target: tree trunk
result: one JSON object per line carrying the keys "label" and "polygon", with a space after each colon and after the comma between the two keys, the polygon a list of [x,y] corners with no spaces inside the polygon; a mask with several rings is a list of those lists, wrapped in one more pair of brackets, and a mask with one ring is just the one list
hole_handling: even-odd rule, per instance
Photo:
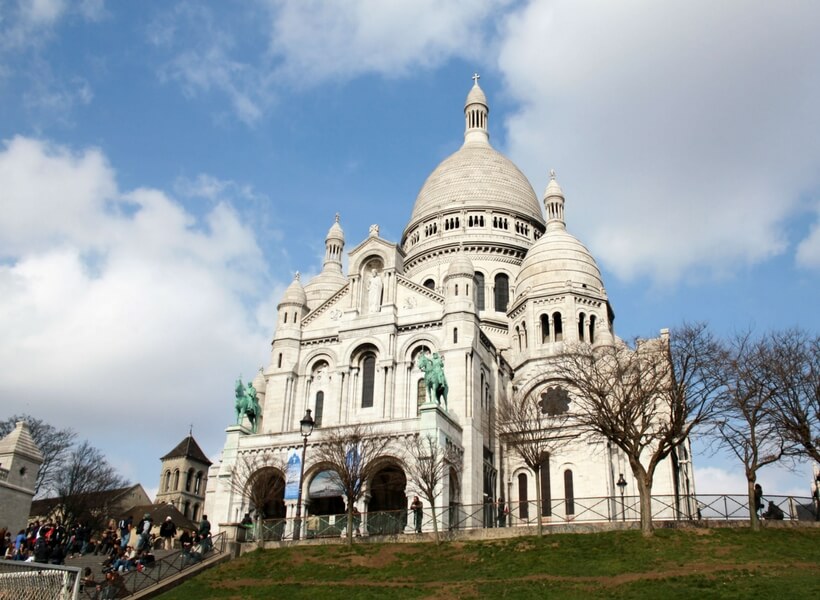
{"label": "tree trunk", "polygon": [[747,477],[747,488],[750,522],[751,531],[758,531],[762,528],[758,517],[755,494],[755,487],[756,479],[753,475],[751,478]]}
{"label": "tree trunk", "polygon": [[433,522],[435,540],[436,544],[440,543],[438,526],[436,514],[435,503],[434,501],[430,501],[431,510],[431,514]]}
{"label": "tree trunk", "polygon": [[535,475],[536,499],[537,503],[535,512],[537,521],[537,532],[539,537],[543,537],[543,527],[541,511],[541,496],[540,473],[540,468],[533,471]]}
{"label": "tree trunk", "polygon": [[257,511],[256,519],[255,530],[254,534],[256,538],[257,548],[264,548],[264,539],[263,524],[262,515]]}
{"label": "tree trunk", "polygon": [[651,492],[652,488],[652,480],[645,475],[636,477],[640,499],[640,515],[641,531],[644,537],[652,536],[654,529],[652,519]]}
{"label": "tree trunk", "polygon": [[641,463],[639,459],[634,459],[630,457],[629,461],[632,472],[637,484],[640,503],[640,521],[642,534],[646,537],[652,536],[654,529],[652,520],[651,494],[653,482],[652,474],[648,473]]}
{"label": "tree trunk", "polygon": [[347,517],[346,538],[346,542],[348,546],[352,546],[353,542],[353,511],[352,513],[353,503],[349,501],[347,509]]}

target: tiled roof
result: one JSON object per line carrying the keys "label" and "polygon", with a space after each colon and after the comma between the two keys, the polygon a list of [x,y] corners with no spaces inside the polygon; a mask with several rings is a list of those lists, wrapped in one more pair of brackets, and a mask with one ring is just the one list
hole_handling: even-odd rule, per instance
{"label": "tiled roof", "polygon": [[160,459],[165,460],[173,458],[187,458],[204,464],[209,466],[213,463],[207,457],[195,440],[191,434],[184,439],[173,449]]}

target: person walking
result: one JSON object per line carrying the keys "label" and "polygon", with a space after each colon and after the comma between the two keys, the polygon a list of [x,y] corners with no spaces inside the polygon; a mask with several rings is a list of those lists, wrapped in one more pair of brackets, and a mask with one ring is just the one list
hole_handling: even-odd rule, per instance
{"label": "person walking", "polygon": [[163,548],[168,551],[173,550],[173,546],[177,528],[171,516],[167,516],[160,527],[160,535],[163,540]]}

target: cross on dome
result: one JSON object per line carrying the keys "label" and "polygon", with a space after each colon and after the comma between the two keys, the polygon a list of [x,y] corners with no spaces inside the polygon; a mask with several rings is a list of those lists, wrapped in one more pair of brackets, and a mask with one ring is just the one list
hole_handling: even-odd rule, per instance
{"label": "cross on dome", "polygon": [[554,169],[550,169],[549,173],[550,179],[554,180],[556,177],[556,173]]}
{"label": "cross on dome", "polygon": [[474,85],[478,85],[478,80],[480,79],[480,75],[478,73],[474,73],[473,77],[472,75],[473,82],[474,80]]}

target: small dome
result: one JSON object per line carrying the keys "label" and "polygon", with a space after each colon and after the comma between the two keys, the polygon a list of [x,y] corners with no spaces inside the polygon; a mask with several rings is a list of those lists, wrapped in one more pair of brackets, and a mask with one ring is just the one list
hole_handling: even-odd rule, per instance
{"label": "small dome", "polygon": [[465,107],[471,104],[478,103],[482,104],[486,107],[488,105],[486,97],[483,91],[478,84],[476,79],[474,85],[468,94],[465,104]]}
{"label": "small dome", "polygon": [[460,251],[450,264],[447,275],[448,278],[456,276],[466,276],[471,278],[474,276],[475,272],[472,262],[466,254]]}
{"label": "small dome", "polygon": [[529,296],[540,293],[548,293],[565,289],[568,281],[599,295],[605,295],[602,277],[596,262],[587,248],[576,238],[563,229],[549,230],[529,249],[516,279],[516,298],[525,293]]}
{"label": "small dome", "polygon": [[337,212],[335,216],[335,221],[330,228],[326,237],[326,240],[335,239],[339,240],[343,242],[345,240],[343,231],[340,225],[340,216]]}
{"label": "small dome", "polygon": [[293,281],[288,287],[285,292],[282,299],[282,304],[286,303],[291,304],[305,305],[307,302],[306,293],[300,281],[300,274],[297,272]]}
{"label": "small dome", "polygon": [[544,199],[553,197],[557,197],[564,198],[563,192],[555,177],[555,172],[554,170],[550,172],[550,180],[545,190],[544,195]]}

